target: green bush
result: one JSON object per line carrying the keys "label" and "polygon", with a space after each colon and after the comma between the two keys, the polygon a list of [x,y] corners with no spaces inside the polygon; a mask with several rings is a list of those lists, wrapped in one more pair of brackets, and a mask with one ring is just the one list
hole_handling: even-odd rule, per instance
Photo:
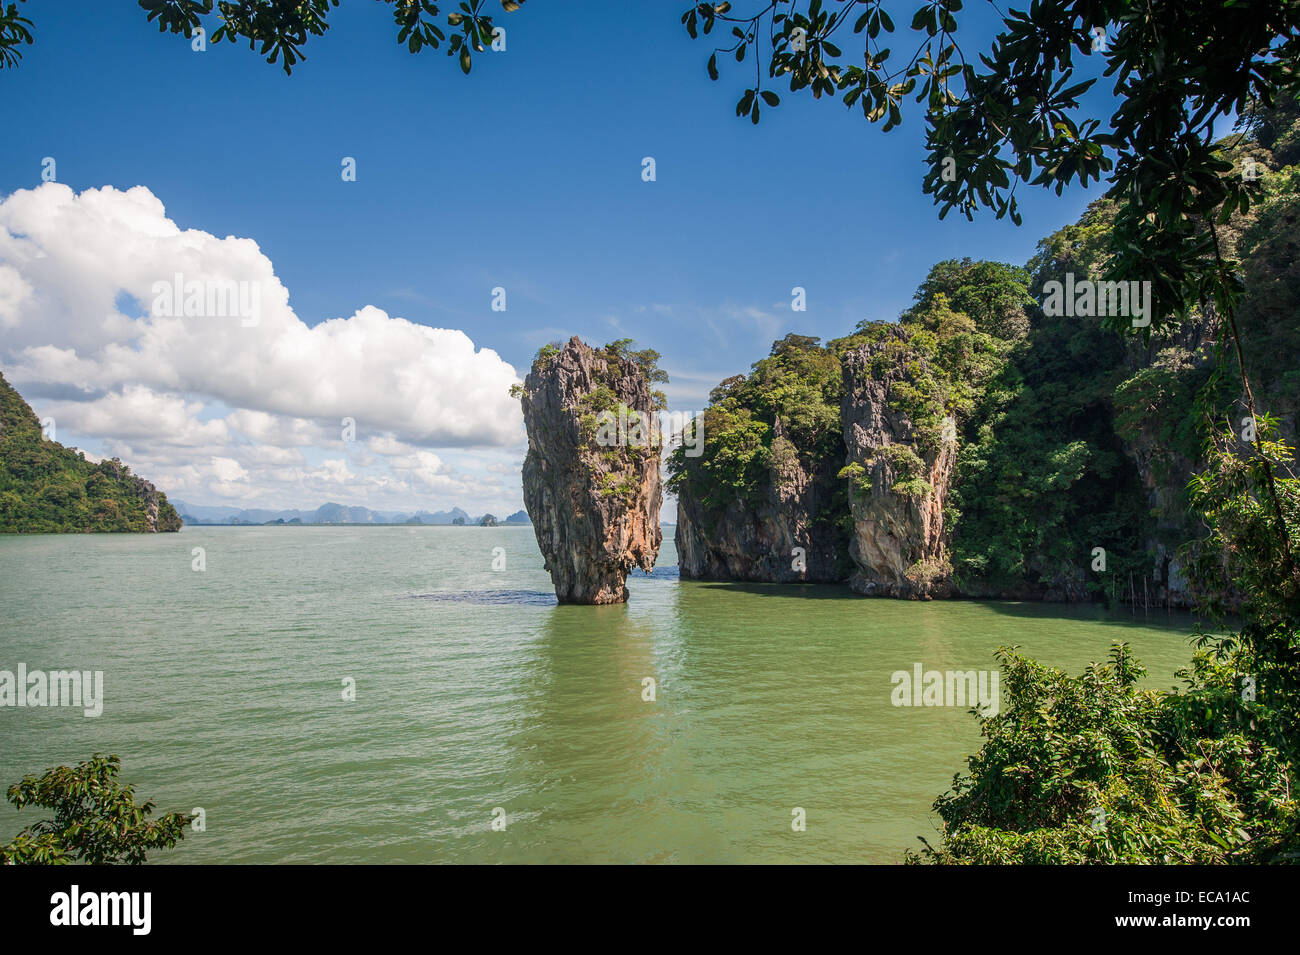
{"label": "green bush", "polygon": [[1259,708],[1241,699],[1235,666],[1218,664],[1202,651],[1182,674],[1188,689],[1178,694],[1139,688],[1144,672],[1125,645],[1114,646],[1110,664],[1094,664],[1077,678],[1038,664],[1005,647],[997,651],[1002,670],[1000,712],[980,718],[985,744],[934,807],[944,822],[943,843],[909,855],[908,860],[951,864],[1176,863],[1217,864],[1285,861],[1297,857],[1300,810],[1282,754],[1250,728],[1264,718]]}
{"label": "green bush", "polygon": [[133,785],[119,783],[120,757],[95,753],[92,758],[73,767],[61,766],[48,770],[40,776],[28,775],[8,789],[7,799],[19,810],[32,806],[51,810],[54,818],[41,820],[26,828],[8,845],[0,846],[0,864],[143,864],[149,852],[171,847],[184,838],[189,816],[182,812],[170,812],[152,821],[154,801],[135,802]]}

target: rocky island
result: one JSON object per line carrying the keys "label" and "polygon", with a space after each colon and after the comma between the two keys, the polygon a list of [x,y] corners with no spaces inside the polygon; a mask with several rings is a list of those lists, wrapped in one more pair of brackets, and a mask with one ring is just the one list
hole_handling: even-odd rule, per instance
{"label": "rocky island", "polygon": [[181,520],[175,509],[152,483],[131,473],[117,458],[91,463],[79,452],[44,437],[40,420],[22,397],[0,375],[0,533],[111,532],[163,532],[180,530]]}
{"label": "rocky island", "polygon": [[575,337],[562,347],[549,345],[540,350],[522,387],[516,386],[522,405],[529,447],[523,467],[524,503],[560,603],[607,604],[627,601],[626,577],[634,566],[649,571],[654,565],[662,538],[659,517],[662,495],[659,452],[651,419],[663,405],[663,396],[651,390],[652,382],[667,379],[656,367],[657,352],[633,352],[627,339],[595,350]]}
{"label": "rocky island", "polygon": [[[863,321],[846,337],[828,341],[788,334],[748,374],[728,378],[713,390],[703,416],[706,439],[702,456],[670,455],[668,489],[679,498],[676,542],[683,579],[839,583],[867,595],[925,599],[944,596],[1047,601],[1122,601],[1144,606],[1188,607],[1197,597],[1189,566],[1213,556],[1201,548],[1205,530],[1190,517],[1188,483],[1204,466],[1205,420],[1242,421],[1240,396],[1226,383],[1215,395],[1211,418],[1195,402],[1212,376],[1218,321],[1211,305],[1150,341],[1119,334],[1103,314],[1050,314],[1038,302],[1051,283],[1094,285],[1106,274],[1109,236],[1119,205],[1110,198],[1094,202],[1079,221],[1042,240],[1026,266],[953,259],[934,266],[897,322]],[[1280,195],[1230,228],[1248,279],[1236,320],[1253,344],[1247,363],[1258,403],[1275,419],[1280,439],[1293,443],[1299,402],[1294,362],[1300,346],[1289,316],[1299,304],[1293,283],[1295,200]]]}

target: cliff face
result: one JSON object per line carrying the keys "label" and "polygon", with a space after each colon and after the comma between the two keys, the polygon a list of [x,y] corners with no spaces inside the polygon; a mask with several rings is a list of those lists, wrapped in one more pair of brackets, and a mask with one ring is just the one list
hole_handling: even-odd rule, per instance
{"label": "cliff face", "polygon": [[179,530],[182,524],[180,517],[161,492],[150,482],[136,475],[131,474],[126,466],[115,460],[107,460],[100,464],[103,473],[110,475],[125,491],[139,503],[142,512],[143,530],[150,532],[169,532]]}
{"label": "cliff face", "polygon": [[181,519],[164,495],[149,482],[131,473],[128,467],[115,459],[91,463],[76,451],[44,437],[39,419],[17,392],[0,375],[0,532],[21,533],[88,532],[155,532],[180,530]]}
{"label": "cliff face", "polygon": [[[1141,603],[1189,608],[1195,601],[1195,593],[1183,569],[1180,552],[1185,544],[1201,540],[1203,530],[1189,511],[1186,489],[1191,478],[1206,465],[1201,455],[1199,430],[1194,428],[1193,398],[1205,386],[1213,368],[1217,325],[1212,312],[1209,317],[1194,315],[1182,323],[1177,333],[1149,346],[1131,343],[1128,361],[1131,377],[1116,390],[1111,409],[1122,451],[1134,465],[1150,524],[1140,543],[1150,569],[1129,583],[1131,596]],[[1227,416],[1240,421],[1245,406]]]}
{"label": "cliff face", "polygon": [[540,355],[525,381],[522,402],[529,446],[523,469],[524,502],[560,603],[605,604],[627,600],[626,576],[635,565],[647,571],[653,568],[661,541],[659,514],[662,497],[659,453],[649,426],[636,427],[636,412],[648,423],[656,411],[648,379],[636,362],[602,351],[596,351],[574,337],[560,350]]}
{"label": "cliff face", "polygon": [[[1193,604],[1193,593],[1183,571],[1178,553],[1182,542],[1197,539],[1199,534],[1187,511],[1185,488],[1196,470],[1196,462],[1163,444],[1158,433],[1158,419],[1133,430],[1123,442],[1124,450],[1135,466],[1154,527],[1141,543],[1151,562],[1150,573],[1139,587],[1149,588],[1149,599],[1153,604],[1187,608]],[[1148,595],[1145,588],[1138,596],[1139,600]]]}
{"label": "cliff face", "polygon": [[[847,571],[847,537],[835,509],[842,500],[841,481],[837,478],[838,462],[828,460],[807,465],[795,453],[778,455],[769,469],[761,500],[755,503],[735,498],[719,513],[710,513],[687,486],[678,496],[678,515],[675,539],[681,576],[688,579],[775,582],[842,582]],[[779,449],[788,442],[780,417],[776,418],[774,443]]]}
{"label": "cliff face", "polygon": [[[934,266],[898,323],[861,322],[852,334],[824,345],[790,334],[747,374],[726,379],[710,394],[703,457],[693,463],[673,454],[670,487],[679,497],[678,544],[684,577],[769,581],[846,580],[861,593],[897,597],[960,595],[981,598],[1187,606],[1197,599],[1191,568],[1205,541],[1203,524],[1189,508],[1188,479],[1203,468],[1206,427],[1243,428],[1242,388],[1235,367],[1214,380],[1214,309],[1196,310],[1149,339],[1117,333],[1111,316],[1059,315],[1037,306],[1052,281],[1106,281],[1117,202],[1106,198],[1092,203],[1079,222],[1045,238],[1025,267],[953,259]],[[1293,441],[1300,412],[1300,326],[1291,319],[1300,303],[1297,258],[1300,196],[1280,191],[1224,226],[1224,242],[1242,260],[1246,283],[1236,314],[1258,414],[1279,420],[1278,438]],[[788,552],[808,536],[807,575],[794,574]],[[784,466],[781,429],[797,438],[797,469]],[[844,536],[819,531],[813,521],[850,528]],[[822,374],[834,364],[834,387]]]}
{"label": "cliff face", "polygon": [[843,359],[845,394],[841,405],[853,527],[849,548],[855,567],[849,583],[854,590],[867,595],[920,598],[949,595],[952,590],[944,507],[951,485],[956,456],[956,420],[944,417],[937,434],[923,442],[907,413],[896,408],[895,391],[901,384],[914,385],[919,373],[924,376],[925,362],[921,357],[897,345],[907,340],[901,329],[895,337],[847,352]]}

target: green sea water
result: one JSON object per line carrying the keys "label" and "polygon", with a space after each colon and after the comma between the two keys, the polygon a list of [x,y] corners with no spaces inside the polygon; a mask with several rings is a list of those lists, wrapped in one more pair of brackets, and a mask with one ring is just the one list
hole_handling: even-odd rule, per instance
{"label": "green sea water", "polygon": [[[164,809],[205,809],[207,827],[155,860],[179,863],[590,862],[898,862],[919,837],[938,837],[931,805],[979,743],[976,721],[961,707],[900,707],[890,704],[895,670],[995,669],[994,648],[1017,643],[1037,659],[1077,672],[1121,639],[1133,644],[1155,687],[1173,687],[1175,670],[1189,660],[1190,617],[1032,604],[870,600],[837,588],[680,582],[670,538],[652,575],[633,574],[629,604],[609,607],[557,607],[531,528],[335,527],[186,527],[180,534],[0,536],[0,668],[103,670],[104,710],[97,719],[72,708],[0,707],[0,784],[102,751],[121,755],[124,777]],[[7,842],[36,812],[0,807],[0,838]],[[791,829],[796,807],[806,814],[806,831]],[[643,700],[645,678],[655,679],[655,701]],[[193,548],[202,548],[206,570],[195,571]],[[345,681],[355,681],[356,700],[344,700]]]}

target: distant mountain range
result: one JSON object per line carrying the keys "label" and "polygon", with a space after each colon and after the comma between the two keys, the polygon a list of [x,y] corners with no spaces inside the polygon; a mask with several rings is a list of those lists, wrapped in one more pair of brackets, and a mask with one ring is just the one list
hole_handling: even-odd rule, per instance
{"label": "distant mountain range", "polygon": [[172,503],[185,524],[198,525],[327,524],[380,524],[477,525],[487,522],[499,525],[526,525],[531,523],[525,511],[520,510],[502,519],[490,514],[473,516],[459,507],[437,512],[419,511],[415,512],[375,511],[365,507],[327,503],[312,511],[297,510],[243,509],[237,507],[193,505],[173,499]]}

